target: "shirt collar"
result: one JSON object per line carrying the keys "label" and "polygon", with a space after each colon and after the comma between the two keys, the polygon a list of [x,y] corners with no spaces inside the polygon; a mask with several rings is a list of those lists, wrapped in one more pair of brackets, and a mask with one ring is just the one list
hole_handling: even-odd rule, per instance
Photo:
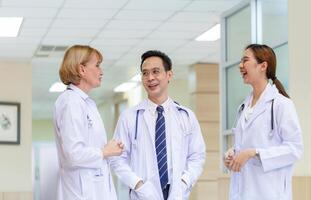
{"label": "shirt collar", "polygon": [[[149,99],[147,99],[147,110],[149,110],[152,114],[156,114],[156,109],[158,105],[153,102]],[[160,105],[163,106],[164,110],[164,112],[168,110],[169,110],[170,104],[172,100],[169,97],[165,102]]]}
{"label": "shirt collar", "polygon": [[83,91],[78,87],[76,85],[72,84],[71,84],[69,85],[68,85],[67,89],[73,90],[75,92],[83,99],[85,100],[90,97]]}

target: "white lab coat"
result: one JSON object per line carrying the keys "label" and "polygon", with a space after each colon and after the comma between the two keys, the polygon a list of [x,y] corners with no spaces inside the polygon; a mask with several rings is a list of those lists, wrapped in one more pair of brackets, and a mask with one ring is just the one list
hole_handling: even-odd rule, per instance
{"label": "white lab coat", "polygon": [[[154,140],[155,131],[155,127],[151,125],[151,119],[155,118],[146,110],[148,105],[147,99],[138,105],[123,112],[118,121],[114,137],[124,142],[125,146],[125,150],[122,156],[111,158],[111,165],[119,179],[127,185],[130,189],[130,199],[135,200],[162,200],[163,197],[159,179]],[[171,175],[169,199],[174,200],[188,199],[192,187],[195,183],[202,171],[205,159],[205,145],[202,136],[199,124],[193,112],[186,108],[175,103],[170,99],[168,106],[168,110],[171,123],[170,139],[171,143],[172,174]],[[136,184],[139,180],[144,180],[144,185],[136,191],[133,190]],[[138,116],[137,138],[135,140],[135,131],[137,110],[140,110]],[[181,179],[185,180],[188,186],[181,181]]]}
{"label": "white lab coat", "polygon": [[[275,86],[268,84],[262,96],[257,103],[250,118],[246,121],[244,115],[251,100],[251,95],[245,99],[243,103],[246,107],[242,110],[240,107],[236,126],[233,130],[235,140],[234,147],[236,152],[249,148],[256,148],[259,152],[260,158],[250,158],[240,172],[233,172],[231,177],[230,194],[230,200],[288,200],[292,199],[292,178],[293,164],[301,157],[303,150],[301,131],[294,105],[292,101],[280,94]],[[273,112],[273,121],[274,127],[272,132],[271,123],[271,109],[272,99],[274,99]]]}
{"label": "white lab coat", "polygon": [[54,113],[54,124],[56,143],[59,161],[59,175],[57,196],[57,200],[116,200],[116,195],[107,160],[103,160],[101,149],[107,141],[105,129],[97,109],[95,102],[88,97],[88,95],[74,85],[70,85],[68,89],[59,96],[55,104]]}

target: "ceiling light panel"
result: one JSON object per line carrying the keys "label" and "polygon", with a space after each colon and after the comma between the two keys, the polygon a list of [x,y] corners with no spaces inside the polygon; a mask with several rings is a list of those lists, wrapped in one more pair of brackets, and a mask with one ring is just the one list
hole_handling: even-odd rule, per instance
{"label": "ceiling light panel", "polygon": [[220,24],[217,24],[213,26],[209,29],[194,39],[197,41],[215,41],[219,39],[220,37]]}
{"label": "ceiling light panel", "polygon": [[49,89],[49,92],[64,92],[62,91],[66,90],[67,86],[65,85],[61,82],[57,82],[53,83]]}
{"label": "ceiling light panel", "polygon": [[23,22],[23,18],[21,17],[0,17],[0,37],[17,37],[22,23]]}

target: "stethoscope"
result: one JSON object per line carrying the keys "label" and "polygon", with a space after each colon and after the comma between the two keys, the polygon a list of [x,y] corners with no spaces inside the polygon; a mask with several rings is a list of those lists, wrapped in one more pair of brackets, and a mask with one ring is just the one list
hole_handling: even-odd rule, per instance
{"label": "stethoscope", "polygon": [[[274,130],[274,113],[273,109],[274,103],[274,99],[272,99],[271,106],[270,110],[271,109],[270,113],[271,111],[271,133],[272,135],[272,131]],[[238,113],[238,118],[236,119],[239,119],[243,110],[244,110],[245,106],[244,102],[242,105],[241,103]]]}
{"label": "stethoscope", "polygon": [[[136,117],[135,130],[135,134],[134,139],[137,140],[137,134],[138,130],[137,132],[138,127],[139,115],[140,111],[144,110],[142,109],[140,109],[136,111]],[[176,107],[178,106],[175,107],[179,110],[177,111],[182,111],[186,113],[189,118],[189,114],[188,111],[180,107]],[[176,102],[173,102],[178,105],[180,105]]]}

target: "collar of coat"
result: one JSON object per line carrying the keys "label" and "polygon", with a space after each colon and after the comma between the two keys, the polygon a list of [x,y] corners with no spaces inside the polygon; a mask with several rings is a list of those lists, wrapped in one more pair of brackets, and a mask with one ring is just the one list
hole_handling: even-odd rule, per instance
{"label": "collar of coat", "polygon": [[[167,107],[169,107],[173,109],[176,109],[176,107],[178,111],[182,111],[186,112],[186,113],[189,117],[189,113],[187,108],[174,101],[170,98],[168,99],[168,103]],[[149,104],[148,99],[145,99],[145,100],[138,104],[135,108],[136,111],[141,110],[145,111],[144,110],[148,109]]]}
{"label": "collar of coat", "polygon": [[67,88],[67,89],[71,90],[75,92],[84,100],[86,100],[89,96],[83,91],[79,88],[73,84],[69,84]]}
{"label": "collar of coat", "polygon": [[[278,94],[279,96],[279,92],[278,90],[274,84],[273,85],[269,83],[268,83],[264,91],[263,90],[263,95],[260,100],[260,102],[264,102],[266,103],[271,101],[277,97]],[[246,106],[248,106],[248,104],[251,98],[252,98],[253,92],[251,92],[249,96],[245,99],[241,105],[244,104]]]}

